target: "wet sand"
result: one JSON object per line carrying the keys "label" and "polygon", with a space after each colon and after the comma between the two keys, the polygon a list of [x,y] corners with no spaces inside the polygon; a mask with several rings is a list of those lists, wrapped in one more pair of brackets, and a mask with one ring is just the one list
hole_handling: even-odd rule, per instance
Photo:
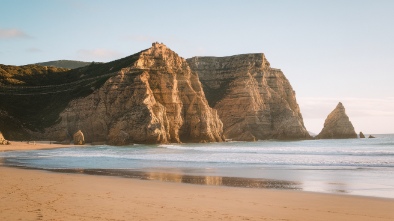
{"label": "wet sand", "polygon": [[62,148],[71,147],[75,145],[54,144],[49,141],[34,141],[26,142],[14,141],[10,141],[11,143],[11,145],[0,145],[0,152],[9,151],[29,150],[44,149],[49,149]]}
{"label": "wet sand", "polygon": [[[59,173],[37,170],[14,168],[0,166],[0,220],[304,220],[394,220],[394,199],[375,198],[341,195],[312,193],[293,190],[278,190],[216,186],[208,186],[150,180],[142,180],[119,177],[69,173]],[[38,149],[43,149],[42,145],[34,145]]]}

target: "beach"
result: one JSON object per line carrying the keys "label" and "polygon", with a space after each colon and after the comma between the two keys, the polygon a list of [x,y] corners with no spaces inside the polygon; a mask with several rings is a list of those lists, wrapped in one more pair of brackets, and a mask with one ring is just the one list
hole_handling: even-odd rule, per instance
{"label": "beach", "polygon": [[53,142],[47,141],[32,141],[28,142],[14,141],[10,141],[11,143],[11,145],[0,145],[0,152],[9,151],[20,151],[29,150],[48,149],[63,148],[68,146],[70,145],[56,144],[51,143]]}
{"label": "beach", "polygon": [[[57,173],[40,170],[25,169],[0,166],[0,186],[1,190],[0,205],[0,220],[315,220],[394,220],[394,200],[390,199],[306,192],[300,191],[242,188],[218,186],[206,186],[169,182],[151,181],[117,177],[80,174]],[[25,148],[34,149],[55,148],[57,145],[35,143],[36,145],[25,145]],[[12,144],[5,148],[10,151],[14,146],[17,151],[23,147]]]}

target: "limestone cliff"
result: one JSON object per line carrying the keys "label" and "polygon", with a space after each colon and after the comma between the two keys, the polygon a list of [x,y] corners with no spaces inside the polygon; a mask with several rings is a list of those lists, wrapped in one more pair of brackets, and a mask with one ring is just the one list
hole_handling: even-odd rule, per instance
{"label": "limestone cliff", "polygon": [[53,139],[62,140],[69,139],[71,134],[79,130],[83,132],[86,142],[106,142],[110,144],[121,145],[132,143],[157,143],[180,142],[209,142],[222,141],[222,124],[215,110],[209,107],[197,75],[191,71],[185,59],[182,58],[162,44],[154,43],[152,47],[135,55],[137,59],[120,70],[107,80],[103,85],[88,96],[72,100],[64,111],[60,113],[60,120],[58,124],[46,129],[44,133],[34,135]]}
{"label": "limestone cliff", "polygon": [[224,136],[229,139],[249,141],[263,139],[309,139],[310,136],[305,128],[298,104],[297,105],[295,94],[289,82],[284,75],[281,70],[272,68],[263,54],[246,54],[227,57],[194,57],[187,60],[192,70],[197,72],[204,89],[208,101],[211,107],[218,110],[218,113],[223,123]]}
{"label": "limestone cliff", "polygon": [[335,109],[330,113],[325,121],[324,126],[324,127],[320,133],[315,137],[318,139],[338,139],[353,138],[357,138],[357,135],[352,124],[349,119],[349,118],[346,113],[343,105],[340,101]]}

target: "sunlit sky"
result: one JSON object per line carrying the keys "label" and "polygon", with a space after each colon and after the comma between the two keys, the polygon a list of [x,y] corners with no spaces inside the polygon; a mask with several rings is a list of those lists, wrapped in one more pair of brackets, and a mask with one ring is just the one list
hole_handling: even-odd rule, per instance
{"label": "sunlit sky", "polygon": [[102,1],[84,0],[0,0],[0,64],[21,65],[39,62],[64,59],[88,61],[109,61],[135,53],[147,48],[155,41],[162,42],[185,58],[196,56],[224,56],[247,53],[264,53],[273,67],[282,69],[296,92],[298,100],[307,130],[317,133],[321,131],[325,118],[341,100],[357,132],[372,133],[394,133],[394,0],[272,0],[268,1],[260,0],[236,1],[232,0],[190,1],[171,0],[167,1],[131,0]]}

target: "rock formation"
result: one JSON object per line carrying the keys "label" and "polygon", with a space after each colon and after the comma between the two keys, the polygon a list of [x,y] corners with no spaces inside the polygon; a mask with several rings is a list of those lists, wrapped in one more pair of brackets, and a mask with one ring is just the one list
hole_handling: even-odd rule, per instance
{"label": "rock formation", "polygon": [[9,145],[10,143],[10,142],[6,140],[1,132],[0,133],[0,145]]}
{"label": "rock formation", "polygon": [[317,135],[316,139],[338,139],[353,138],[357,138],[357,135],[352,124],[349,119],[349,118],[345,112],[345,108],[341,102],[339,102],[335,109],[330,113],[325,121],[324,126],[324,127],[321,132]]}
{"label": "rock formation", "polygon": [[359,134],[359,138],[365,138],[365,136],[361,131]]}
{"label": "rock formation", "polygon": [[73,135],[73,139],[74,145],[81,145],[85,144],[85,141],[84,136],[81,130],[79,130]]}
{"label": "rock formation", "polygon": [[262,139],[309,139],[310,137],[304,126],[300,110],[295,98],[295,93],[283,73],[278,69],[271,68],[269,63],[263,54],[249,54],[218,58],[210,57],[196,57],[186,60],[182,58],[162,44],[154,43],[151,48],[121,59],[105,63],[93,63],[77,69],[65,69],[32,65],[22,66],[12,66],[0,65],[0,130],[7,132],[6,137],[18,140],[56,140],[67,144],[77,130],[82,130],[86,142],[122,145],[133,143],[207,142],[222,141],[226,139],[251,141]]}
{"label": "rock formation", "polygon": [[[105,142],[116,145],[124,145],[132,143],[157,143],[180,142],[209,142],[222,141],[222,123],[219,118],[216,111],[209,107],[197,74],[191,71],[185,59],[182,58],[162,44],[154,43],[152,47],[133,56],[138,59],[126,65],[111,77],[99,88],[89,95],[70,102],[64,111],[60,113],[59,123],[47,129],[40,136],[60,140],[66,139],[66,135],[80,128],[84,133],[86,142]],[[125,63],[125,59],[112,62],[114,66]]]}
{"label": "rock formation", "polygon": [[371,135],[370,134],[368,138],[377,138],[375,137]]}
{"label": "rock formation", "polygon": [[223,123],[224,136],[228,139],[246,141],[250,141],[264,139],[309,139],[310,136],[305,128],[298,104],[297,105],[295,94],[289,82],[284,75],[281,70],[272,68],[263,54],[246,54],[227,57],[194,57],[187,60],[192,70],[197,72],[204,89],[209,105],[218,111],[219,116]]}

